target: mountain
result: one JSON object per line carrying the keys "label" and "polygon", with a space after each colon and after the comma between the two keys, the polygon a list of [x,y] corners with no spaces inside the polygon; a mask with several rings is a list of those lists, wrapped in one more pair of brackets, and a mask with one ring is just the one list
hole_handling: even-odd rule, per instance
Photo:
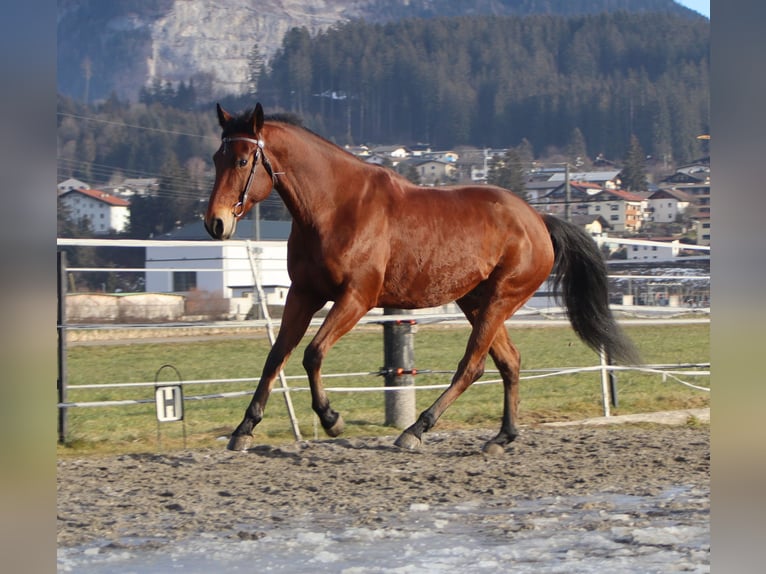
{"label": "mountain", "polygon": [[59,0],[57,19],[58,88],[60,93],[85,101],[103,100],[113,93],[120,98],[135,101],[142,87],[193,82],[199,99],[211,99],[228,94],[237,95],[247,93],[252,62],[256,60],[270,61],[280,48],[285,35],[292,28],[303,27],[312,35],[342,22],[357,19],[372,22],[385,22],[409,18],[428,18],[473,15],[515,15],[538,14],[578,15],[606,12],[663,12],[694,18],[703,17],[671,0],[257,0],[230,0],[218,3],[201,0]]}

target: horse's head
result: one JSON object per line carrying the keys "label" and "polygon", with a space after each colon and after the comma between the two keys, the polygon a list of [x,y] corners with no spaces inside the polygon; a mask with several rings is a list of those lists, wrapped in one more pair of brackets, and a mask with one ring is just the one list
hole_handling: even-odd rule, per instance
{"label": "horse's head", "polygon": [[270,163],[264,155],[262,133],[264,118],[262,106],[259,102],[253,110],[235,118],[217,105],[218,120],[223,131],[221,145],[213,157],[216,172],[214,185],[211,193],[205,218],[205,228],[214,239],[229,239],[235,232],[237,221],[251,209],[254,204],[266,198],[274,185],[274,177]]}

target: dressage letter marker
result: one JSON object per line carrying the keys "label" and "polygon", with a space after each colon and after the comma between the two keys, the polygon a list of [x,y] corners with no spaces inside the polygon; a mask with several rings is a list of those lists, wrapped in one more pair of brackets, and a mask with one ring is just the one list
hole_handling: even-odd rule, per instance
{"label": "dressage letter marker", "polygon": [[157,413],[157,419],[161,422],[167,422],[183,420],[183,393],[181,385],[173,385],[171,386],[158,386],[155,391],[155,398]]}

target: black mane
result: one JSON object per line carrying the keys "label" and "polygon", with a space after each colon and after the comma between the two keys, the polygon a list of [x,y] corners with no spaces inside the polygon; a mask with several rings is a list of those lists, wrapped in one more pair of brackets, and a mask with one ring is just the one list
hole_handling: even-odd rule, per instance
{"label": "black mane", "polygon": [[[223,131],[222,137],[226,137],[235,133],[247,133],[252,134],[252,119],[255,108],[251,108],[235,116],[229,121]],[[300,116],[296,114],[287,112],[270,114],[265,116],[265,121],[273,121],[292,125],[306,129]]]}
{"label": "black mane", "polygon": [[272,121],[284,123],[291,125],[297,126],[306,129],[303,123],[303,118],[297,114],[289,112],[280,112],[278,113],[270,114],[265,116],[265,121]]}

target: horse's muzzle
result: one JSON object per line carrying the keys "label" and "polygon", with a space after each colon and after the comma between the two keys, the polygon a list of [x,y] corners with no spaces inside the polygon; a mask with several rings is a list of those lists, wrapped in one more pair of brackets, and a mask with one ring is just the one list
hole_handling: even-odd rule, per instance
{"label": "horse's muzzle", "polygon": [[206,218],[204,224],[206,229],[212,238],[220,240],[229,239],[234,232],[236,226],[236,222],[234,219],[229,227],[227,226],[223,219],[216,217],[212,217],[210,218]]}

